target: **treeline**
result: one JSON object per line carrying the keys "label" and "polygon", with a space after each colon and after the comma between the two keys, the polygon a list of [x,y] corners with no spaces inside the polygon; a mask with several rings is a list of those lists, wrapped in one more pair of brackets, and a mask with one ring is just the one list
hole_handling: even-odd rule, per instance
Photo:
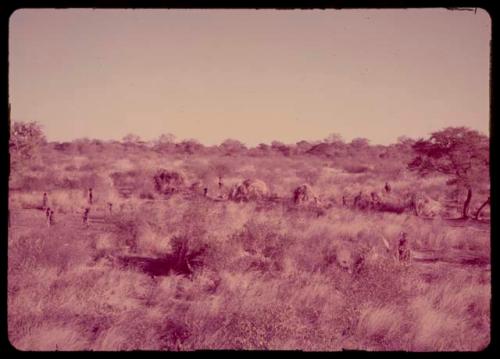
{"label": "treeline", "polygon": [[48,142],[39,124],[16,122],[11,126],[10,143],[11,169],[15,170],[17,166],[29,163],[32,158],[38,157],[43,162],[55,157],[54,152],[72,156],[88,156],[96,159],[102,156],[110,158],[126,157],[127,153],[142,156],[155,152],[161,155],[183,155],[237,157],[242,156],[313,156],[325,159],[331,166],[343,169],[349,173],[360,173],[367,172],[399,175],[406,170],[417,173],[422,177],[434,174],[443,175],[448,178],[447,184],[465,195],[462,212],[463,217],[467,217],[472,196],[478,194],[482,197],[485,205],[490,203],[489,146],[489,139],[486,135],[465,127],[450,127],[432,133],[429,138],[416,140],[406,137],[399,138],[397,143],[386,146],[380,145],[371,145],[367,139],[358,138],[346,144],[339,135],[333,134],[322,141],[313,142],[301,141],[294,144],[287,144],[277,141],[248,148],[238,140],[229,139],[224,141],[219,145],[205,146],[194,139],[176,142],[173,135],[161,135],[157,140],[147,142],[134,135],[127,135],[120,141],[108,141],[80,139],[69,142]]}
{"label": "treeline", "polygon": [[294,144],[286,144],[275,140],[270,144],[262,143],[253,147],[248,147],[239,141],[230,139],[225,141],[218,145],[207,146],[193,139],[176,142],[170,141],[108,141],[85,139],[78,139],[70,142],[48,142],[47,145],[55,150],[68,153],[84,155],[90,152],[101,152],[109,150],[122,151],[154,151],[158,153],[171,154],[238,156],[242,155],[255,156],[282,155],[282,156],[313,155],[329,158],[360,155],[360,153],[375,155],[381,158],[394,156],[399,157],[403,154],[411,153],[413,144],[417,141],[410,139],[403,139],[394,144],[388,146],[380,145],[370,145],[368,140],[360,139],[346,143],[342,141],[330,142],[326,141],[300,141]]}

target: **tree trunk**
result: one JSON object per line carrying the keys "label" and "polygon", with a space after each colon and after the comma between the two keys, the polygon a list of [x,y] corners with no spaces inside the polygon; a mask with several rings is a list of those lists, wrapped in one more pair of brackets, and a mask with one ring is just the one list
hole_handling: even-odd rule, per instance
{"label": "tree trunk", "polygon": [[468,218],[469,207],[470,205],[472,194],[472,189],[469,187],[468,189],[466,201],[465,202],[463,208],[462,218]]}
{"label": "tree trunk", "polygon": [[479,218],[479,216],[482,210],[486,205],[490,204],[490,197],[488,197],[488,199],[480,206],[475,215],[475,219],[478,220]]}

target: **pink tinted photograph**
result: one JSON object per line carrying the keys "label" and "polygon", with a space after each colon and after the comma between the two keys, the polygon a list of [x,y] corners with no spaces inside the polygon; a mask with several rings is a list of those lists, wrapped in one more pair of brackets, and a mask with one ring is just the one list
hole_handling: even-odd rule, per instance
{"label": "pink tinted photograph", "polygon": [[20,351],[105,351],[286,350],[335,352],[345,350],[425,352],[448,351],[481,351],[489,347],[491,334],[490,185],[490,58],[491,18],[484,9],[342,9],[338,10],[202,9],[20,9],[11,14],[9,26],[9,88],[10,158],[8,240],[8,340]]}

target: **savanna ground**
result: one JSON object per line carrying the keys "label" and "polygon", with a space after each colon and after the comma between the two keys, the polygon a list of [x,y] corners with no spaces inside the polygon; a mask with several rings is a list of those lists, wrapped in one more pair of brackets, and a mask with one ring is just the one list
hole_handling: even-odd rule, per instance
{"label": "savanna ground", "polygon": [[[267,148],[229,153],[181,149],[160,150],[142,145],[88,142],[77,144],[46,144],[34,160],[11,167],[9,201],[10,220],[8,250],[8,326],[10,342],[20,350],[136,350],[255,349],[287,349],[311,351],[334,351],[343,349],[425,351],[478,351],[490,343],[490,226],[483,220],[446,220],[460,214],[460,205],[453,207],[453,198],[463,199],[464,194],[454,192],[440,175],[421,177],[405,168],[411,156],[401,148],[346,151],[337,156],[311,153],[291,153]],[[394,198],[410,192],[424,193],[434,200],[449,205],[446,214],[424,219],[410,211],[398,213],[352,208],[352,196],[362,190],[380,192],[389,181]],[[249,178],[262,180],[269,188],[269,198],[238,202],[226,200],[231,186]],[[181,174],[185,182],[167,197],[155,188],[154,174],[161,168]],[[325,205],[310,204],[296,205],[290,200],[295,187],[307,182]],[[414,258],[407,266],[394,257],[400,231],[406,232]],[[54,211],[54,225],[48,226],[41,207],[43,192],[48,192],[48,204]],[[94,188],[88,227],[82,223],[83,210],[88,207],[86,189]],[[478,195],[472,199],[471,208],[478,208],[482,202]],[[218,175],[224,177],[221,191],[218,185]],[[344,195],[348,197],[349,205],[341,202]]]}

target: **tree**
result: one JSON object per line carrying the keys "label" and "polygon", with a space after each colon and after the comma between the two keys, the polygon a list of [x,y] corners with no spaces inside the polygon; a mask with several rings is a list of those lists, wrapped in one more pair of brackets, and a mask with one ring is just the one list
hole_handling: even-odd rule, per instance
{"label": "tree", "polygon": [[219,183],[222,183],[223,178],[230,174],[232,170],[231,161],[226,161],[221,160],[217,161],[212,164],[212,168],[214,173],[217,177],[219,181]]}
{"label": "tree", "polygon": [[271,142],[271,149],[273,149],[275,151],[279,152],[285,156],[290,156],[291,152],[291,148],[287,145],[279,141],[275,141],[277,140]]}
{"label": "tree", "polygon": [[369,140],[365,138],[355,138],[350,142],[350,146],[354,148],[354,149],[358,149],[365,148],[369,147]]}
{"label": "tree", "polygon": [[303,153],[308,152],[306,151],[310,150],[313,145],[310,143],[304,140],[302,140],[297,142],[295,147],[296,147],[297,152],[302,154]]}
{"label": "tree", "polygon": [[265,152],[269,151],[270,147],[268,144],[264,143],[260,143],[257,148],[263,152]]}
{"label": "tree", "polygon": [[420,139],[412,146],[416,156],[408,165],[409,169],[416,171],[422,175],[426,175],[430,173],[440,173],[449,176],[448,185],[454,185],[459,189],[464,189],[468,192],[462,208],[462,218],[467,218],[474,189],[478,189],[482,186],[489,186],[489,141],[488,137],[474,130],[464,127],[449,127],[439,131],[432,133],[428,140]]}
{"label": "tree", "polygon": [[170,133],[166,134],[164,134],[160,135],[156,142],[158,145],[162,145],[174,143],[176,139],[176,136]]}
{"label": "tree", "polygon": [[123,137],[122,141],[129,144],[141,142],[141,138],[137,135],[133,134],[130,133]]}
{"label": "tree", "polygon": [[174,150],[175,148],[175,142],[176,138],[175,135],[169,133],[167,134],[163,134],[158,137],[154,142],[153,146],[155,150],[162,152],[169,152]]}
{"label": "tree", "polygon": [[341,135],[337,133],[331,133],[325,138],[323,142],[333,144],[345,143]]}
{"label": "tree", "polygon": [[41,126],[35,122],[14,122],[11,128],[11,131],[9,143],[10,152],[14,161],[20,160],[31,159],[37,152],[40,146],[46,143],[46,139]]}
{"label": "tree", "polygon": [[177,148],[182,152],[188,154],[192,154],[201,152],[204,148],[204,147],[200,142],[195,139],[186,139],[180,142],[181,143],[176,144],[176,148]]}
{"label": "tree", "polygon": [[227,140],[223,141],[219,147],[223,150],[224,153],[228,155],[241,153],[242,152],[246,150],[246,146],[241,142],[237,140],[231,139],[225,139]]}
{"label": "tree", "polygon": [[410,147],[414,145],[416,141],[408,136],[402,135],[397,138],[397,144],[401,146],[402,147]]}

